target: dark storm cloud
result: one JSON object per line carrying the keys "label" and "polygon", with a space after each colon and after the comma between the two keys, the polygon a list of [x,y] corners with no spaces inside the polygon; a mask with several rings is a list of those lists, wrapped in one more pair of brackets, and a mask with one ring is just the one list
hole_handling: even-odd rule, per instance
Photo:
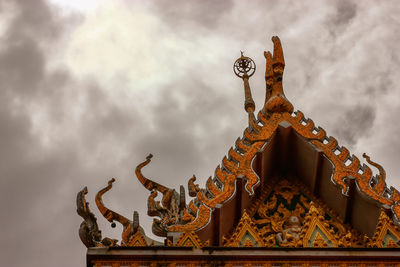
{"label": "dark storm cloud", "polygon": [[334,22],[338,24],[346,24],[348,23],[356,16],[357,12],[357,8],[356,3],[349,1],[345,1],[341,0],[343,1],[337,1],[337,5],[336,14]]}
{"label": "dark storm cloud", "polygon": [[[49,71],[47,58],[52,45],[56,45],[64,27],[62,19],[55,18],[50,7],[44,1],[20,1],[3,4],[2,12],[16,12],[3,36],[0,54],[0,102],[1,167],[0,172],[2,193],[0,197],[1,209],[8,218],[2,222],[2,233],[1,258],[6,266],[25,266],[28,261],[30,266],[54,266],[65,256],[61,250],[67,250],[74,254],[78,237],[68,239],[66,232],[77,233],[73,206],[69,203],[77,189],[70,183],[82,177],[89,176],[80,157],[79,142],[68,136],[49,147],[43,143],[43,137],[35,133],[35,128],[46,128],[46,125],[36,125],[35,116],[41,113],[48,118],[50,125],[58,125],[63,123],[74,105],[74,97],[79,98],[79,94],[71,96],[67,94],[68,86],[74,86],[67,70],[61,68]],[[58,139],[52,133],[42,129],[41,134],[49,135],[51,139]],[[14,256],[17,251],[23,251],[24,257]],[[49,254],[50,247],[58,248]],[[103,108],[107,110],[107,103],[98,101],[104,104]],[[42,255],[47,255],[45,262]],[[80,262],[84,261],[82,256]]]}
{"label": "dark storm cloud", "polygon": [[234,5],[233,0],[221,1],[214,1],[210,0],[200,1],[196,1],[192,0],[188,1],[183,0],[175,1],[172,5],[170,1],[164,0],[160,1],[152,1],[152,7],[161,18],[165,22],[171,27],[178,29],[187,28],[195,25],[196,27],[205,28],[215,27],[219,23],[223,17],[223,14],[230,12]]}
{"label": "dark storm cloud", "polygon": [[[24,2],[19,2],[16,7],[18,11],[16,15],[12,20],[11,24],[2,39],[2,47],[0,53],[0,66],[1,100],[2,113],[1,126],[2,136],[7,138],[1,140],[5,141],[2,151],[8,157],[3,157],[3,161],[12,158],[19,156],[24,156],[23,150],[28,148],[32,149],[31,145],[35,145],[35,139],[30,132],[32,124],[28,114],[26,114],[25,105],[19,103],[19,99],[28,100],[23,104],[28,104],[39,88],[38,84],[43,80],[45,64],[44,55],[37,42],[30,36],[35,28],[38,31],[40,39],[40,34],[46,26],[40,23],[49,19],[49,13],[44,10],[38,13],[34,12],[38,17],[29,14]],[[38,27],[33,27],[32,20],[38,22]],[[3,8],[2,12],[8,12],[3,1]],[[43,3],[38,0],[38,6],[43,8]],[[13,165],[6,165],[9,167]]]}
{"label": "dark storm cloud", "polygon": [[[75,152],[67,147],[62,147],[63,153],[56,156],[52,153],[47,152],[40,146],[40,138],[32,133],[33,123],[29,108],[32,103],[38,104],[41,100],[40,95],[44,89],[43,85],[50,87],[57,87],[60,79],[52,79],[52,75],[47,76],[45,72],[46,64],[46,52],[42,42],[52,42],[57,35],[57,29],[62,28],[57,26],[47,5],[41,1],[20,1],[10,3],[2,2],[2,12],[11,12],[8,8],[16,12],[10,23],[8,29],[2,37],[2,44],[0,54],[0,102],[1,167],[0,172],[2,193],[0,197],[1,209],[8,219],[2,221],[2,243],[1,247],[3,263],[10,266],[23,266],[29,261],[32,266],[38,266],[43,264],[40,255],[44,255],[49,247],[56,244],[42,238],[49,234],[47,228],[62,231],[62,221],[57,222],[49,220],[54,212],[65,207],[61,201],[58,208],[48,205],[56,198],[52,193],[57,193],[57,189],[65,185],[57,178],[69,176],[71,172],[66,171],[63,167],[76,165]],[[16,251],[24,251],[25,257],[15,257]],[[54,260],[49,257],[49,264],[55,264]]]}
{"label": "dark storm cloud", "polygon": [[43,79],[45,63],[43,54],[37,43],[29,37],[24,40],[17,40],[19,41],[10,40],[8,48],[0,54],[0,71],[2,83],[7,84],[13,84],[13,90],[18,90],[19,93],[29,95],[34,94],[39,82]]}
{"label": "dark storm cloud", "polygon": [[[33,94],[38,88],[37,86],[43,77],[45,65],[44,55],[38,40],[42,38],[48,39],[51,30],[52,20],[51,13],[44,7],[43,1],[37,1],[38,8],[29,9],[32,2],[25,1],[15,3],[17,11],[6,32],[2,37],[2,48],[0,52],[0,75],[3,86],[3,92],[6,90],[17,90],[17,94]],[[3,2],[3,8],[2,12],[8,12],[7,8],[13,3]]]}
{"label": "dark storm cloud", "polygon": [[336,137],[344,143],[348,144],[349,148],[353,148],[356,143],[358,139],[370,134],[373,128],[376,115],[376,108],[368,104],[364,105],[357,104],[359,105],[354,105],[344,110],[341,115],[336,124],[332,127],[337,133]]}
{"label": "dark storm cloud", "polygon": [[[139,151],[135,152],[140,153],[143,160],[148,153],[153,153],[155,157],[154,161],[158,161],[156,167],[148,166],[154,169],[160,168],[164,170],[164,176],[157,178],[173,187],[178,187],[177,180],[186,186],[187,178],[194,174],[202,178],[206,175],[212,175],[213,169],[206,171],[202,170],[202,166],[212,163],[216,167],[227,150],[226,144],[214,138],[222,133],[233,144],[238,134],[233,131],[233,125],[227,125],[221,128],[222,121],[231,119],[225,109],[227,105],[218,105],[215,103],[220,103],[224,101],[224,96],[222,92],[219,93],[209,86],[205,85],[202,81],[197,78],[186,78],[185,83],[181,84],[183,78],[180,77],[172,82],[162,90],[161,101],[156,104],[151,113],[148,119],[156,126],[154,130],[146,133],[147,138],[138,144]],[[186,100],[185,106],[181,107],[179,100],[181,98]],[[176,91],[176,84],[184,88],[184,90]],[[185,162],[178,166],[174,166],[177,162]],[[243,113],[243,122],[246,117]]]}
{"label": "dark storm cloud", "polygon": [[326,21],[328,29],[329,29],[331,34],[336,37],[341,34],[356,16],[357,14],[357,5],[355,2],[349,1],[339,0],[337,1],[336,2],[336,8],[332,15],[328,16],[327,21]]}

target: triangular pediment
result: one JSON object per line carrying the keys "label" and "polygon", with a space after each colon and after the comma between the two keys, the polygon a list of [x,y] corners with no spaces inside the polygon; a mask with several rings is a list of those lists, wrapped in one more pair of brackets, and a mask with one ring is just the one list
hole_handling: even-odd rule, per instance
{"label": "triangular pediment", "polygon": [[301,236],[303,244],[303,247],[338,247],[338,238],[346,233],[335,232],[335,231],[328,222],[330,221],[325,219],[324,213],[318,210],[313,202],[311,202],[310,208],[307,214],[304,222]]}
{"label": "triangular pediment", "polygon": [[259,234],[258,229],[252,218],[248,214],[245,210],[236,228],[232,234],[228,238],[224,238],[224,246],[233,247],[263,247],[267,245],[266,240]]}
{"label": "triangular pediment", "polygon": [[223,245],[237,247],[249,246],[254,247],[312,247],[317,248],[340,247],[384,247],[391,248],[400,247],[400,230],[382,210],[375,233],[372,239],[360,233],[348,224],[343,223],[335,212],[316,196],[312,195],[308,188],[294,179],[276,178],[260,195],[248,211],[244,212],[239,222],[230,233],[223,238]]}
{"label": "triangular pediment", "polygon": [[148,246],[144,235],[139,229],[136,233],[131,236],[127,244],[125,245],[131,247],[135,247]]}
{"label": "triangular pediment", "polygon": [[381,247],[396,248],[400,247],[400,230],[398,226],[394,224],[384,211],[381,211],[377,226],[376,231],[371,241],[371,246],[377,247]]}
{"label": "triangular pediment", "polygon": [[331,210],[319,199],[311,194],[306,187],[298,182],[287,179],[282,178],[274,180],[267,190],[263,191],[258,199],[254,202],[249,211],[244,212],[239,222],[229,234],[225,236],[223,245],[236,247],[249,246],[278,247],[358,247],[366,245],[361,234],[347,225],[340,221],[336,214]]}
{"label": "triangular pediment", "polygon": [[205,246],[209,246],[209,242],[201,242],[201,241],[195,232],[183,232],[179,237],[176,242],[175,244],[174,244],[170,242],[169,244],[170,246],[174,246],[191,247],[199,249]]}

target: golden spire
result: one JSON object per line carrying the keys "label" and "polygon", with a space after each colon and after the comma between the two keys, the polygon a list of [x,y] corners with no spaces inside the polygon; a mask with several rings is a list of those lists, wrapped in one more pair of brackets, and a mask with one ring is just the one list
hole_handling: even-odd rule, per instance
{"label": "golden spire", "polygon": [[251,127],[251,122],[256,120],[255,119],[254,112],[255,108],[255,104],[251,94],[251,91],[249,83],[249,79],[254,73],[256,69],[256,66],[254,62],[251,58],[247,57],[244,56],[242,50],[241,52],[241,57],[236,60],[233,67],[234,72],[238,77],[243,79],[244,85],[245,98],[244,107],[245,111],[248,113],[249,119],[249,127]]}
{"label": "golden spire", "polygon": [[273,45],[274,43],[273,57],[270,52],[263,52],[266,59],[266,70],[265,74],[266,86],[266,94],[265,103],[262,112],[273,113],[275,112],[280,113],[289,112],[290,114],[293,110],[293,106],[286,98],[283,91],[282,83],[282,79],[285,63],[281,43],[279,37],[276,36],[272,37]]}

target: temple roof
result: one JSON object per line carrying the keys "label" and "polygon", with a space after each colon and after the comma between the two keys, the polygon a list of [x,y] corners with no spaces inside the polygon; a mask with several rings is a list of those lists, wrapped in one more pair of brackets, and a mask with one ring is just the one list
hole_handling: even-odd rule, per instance
{"label": "temple roof", "polygon": [[[194,175],[188,182],[188,193],[192,199],[186,204],[185,188],[180,186],[179,192],[153,181],[142,174],[142,169],[150,163],[152,155],[147,156],[146,160],[137,166],[136,173],[139,181],[150,193],[148,200],[148,215],[155,217],[152,228],[154,234],[166,238],[164,244],[168,246],[191,246],[195,247],[216,246],[284,246],[288,244],[296,247],[319,246],[396,246],[400,239],[400,193],[392,187],[386,187],[384,168],[364,154],[366,161],[380,172],[374,176],[370,166],[364,164],[346,148],[339,145],[337,140],[299,111],[294,111],[293,105],[285,96],[282,85],[285,62],[280,40],[276,35],[273,39],[273,54],[265,51],[266,65],[265,77],[266,85],[265,103],[256,116],[249,81],[255,70],[254,62],[242,54],[234,64],[235,73],[243,80],[245,97],[244,107],[248,115],[248,125],[216,169],[214,177],[210,177],[202,189],[197,183]],[[139,217],[137,212],[132,220],[106,208],[101,196],[112,188],[113,179],[96,196],[96,204],[102,214],[109,222],[120,222],[123,226],[121,246],[157,245],[161,244],[147,237],[139,224]],[[95,217],[90,211],[84,197],[88,190],[83,189],[77,197],[78,213],[86,220],[81,224],[80,237],[86,246],[115,246],[118,241],[108,238],[101,239]],[[284,201],[285,197],[277,193],[283,190],[289,194],[291,201]],[[298,238],[307,236],[307,240],[300,244]],[[162,195],[161,203],[155,199],[158,194]],[[295,197],[299,203],[290,204]],[[279,221],[279,228],[272,227]],[[281,199],[277,205],[276,199]],[[279,204],[282,210],[278,211]]]}

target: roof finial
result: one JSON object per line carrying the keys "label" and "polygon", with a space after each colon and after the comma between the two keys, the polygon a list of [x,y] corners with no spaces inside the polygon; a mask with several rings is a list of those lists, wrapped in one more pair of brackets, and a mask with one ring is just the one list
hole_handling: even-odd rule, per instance
{"label": "roof finial", "polygon": [[262,112],[274,113],[275,112],[280,113],[287,112],[291,113],[293,110],[293,106],[286,98],[283,91],[282,83],[282,79],[285,63],[281,43],[279,37],[273,35],[272,40],[274,44],[273,56],[269,51],[264,53],[266,60],[266,70],[265,74],[266,86],[266,94],[265,103]]}
{"label": "roof finial", "polygon": [[243,55],[244,51],[240,51],[241,53],[241,57],[236,60],[233,67],[234,72],[238,77],[243,79],[244,85],[245,98],[244,107],[249,116],[249,127],[251,127],[251,122],[255,120],[254,112],[255,108],[255,104],[251,94],[251,91],[249,83],[249,79],[254,73],[256,69],[256,65],[252,59]]}

